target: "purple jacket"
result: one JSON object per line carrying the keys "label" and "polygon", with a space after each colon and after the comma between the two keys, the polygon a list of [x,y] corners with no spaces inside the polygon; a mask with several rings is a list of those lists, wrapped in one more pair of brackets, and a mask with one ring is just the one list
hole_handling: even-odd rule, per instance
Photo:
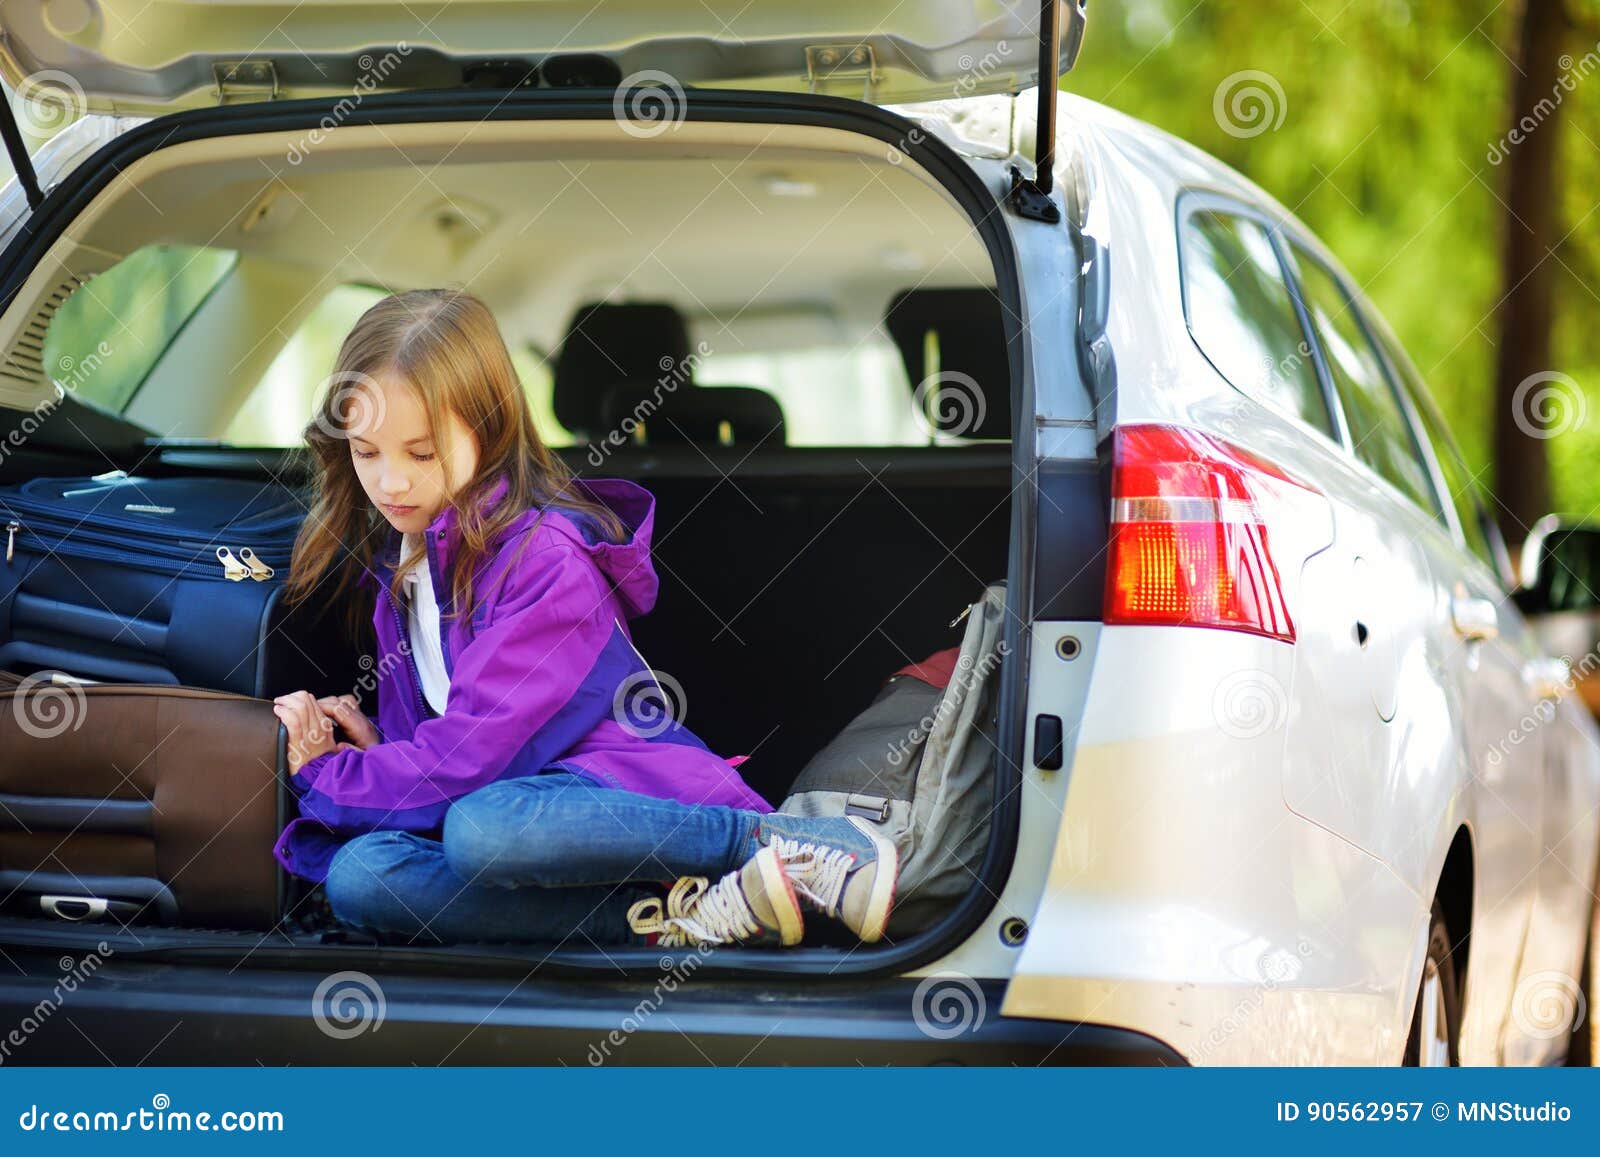
{"label": "purple jacket", "polygon": [[[621,479],[578,483],[618,515],[628,532],[625,542],[609,544],[576,512],[550,507],[518,558],[517,551],[541,512],[531,509],[514,523],[475,585],[473,621],[443,619],[443,648],[450,682],[446,712],[436,716],[426,705],[410,651],[404,611],[386,589],[398,559],[400,535],[391,533],[385,554],[361,582],[374,587],[379,745],[318,755],[289,780],[301,816],[288,824],[273,850],[280,864],[294,874],[320,883],[337,848],[355,835],[383,828],[437,835],[451,802],[496,781],[562,768],[604,786],[692,804],[715,804],[769,813],[771,807],[743,781],[735,769],[662,709],[647,664],[633,647],[626,621],[652,609],[659,585],[650,557],[655,499],[642,487]],[[449,564],[460,543],[455,513],[448,507],[427,529],[428,564],[443,616],[449,614]],[[483,502],[490,507],[507,493],[503,477]]]}

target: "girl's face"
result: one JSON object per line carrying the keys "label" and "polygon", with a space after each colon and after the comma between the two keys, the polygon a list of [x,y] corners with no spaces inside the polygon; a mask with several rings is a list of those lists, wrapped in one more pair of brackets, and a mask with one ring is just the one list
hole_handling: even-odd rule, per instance
{"label": "girl's face", "polygon": [[[403,381],[384,376],[362,389],[376,389],[377,397],[357,400],[351,410],[366,419],[348,433],[353,465],[366,494],[393,527],[403,532],[420,533],[438,516],[457,489],[476,474],[478,453],[471,433],[454,413],[446,413],[442,448],[430,432],[425,409],[413,390]],[[449,470],[444,467],[441,449],[449,459]]]}

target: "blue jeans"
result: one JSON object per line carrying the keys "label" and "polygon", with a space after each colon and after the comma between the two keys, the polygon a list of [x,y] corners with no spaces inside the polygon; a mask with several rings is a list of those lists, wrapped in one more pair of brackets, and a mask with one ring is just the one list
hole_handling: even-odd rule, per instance
{"label": "blue jeans", "polygon": [[339,921],[404,940],[447,943],[469,941],[561,942],[570,938],[599,945],[643,944],[627,925],[626,912],[631,903],[661,892],[637,881],[669,881],[686,874],[719,878],[755,855],[761,814],[716,806],[695,806],[602,787],[574,774],[560,772],[498,782],[457,800],[447,812],[440,841],[400,831],[380,831],[357,837],[342,847],[332,860],[325,886],[331,908]]}

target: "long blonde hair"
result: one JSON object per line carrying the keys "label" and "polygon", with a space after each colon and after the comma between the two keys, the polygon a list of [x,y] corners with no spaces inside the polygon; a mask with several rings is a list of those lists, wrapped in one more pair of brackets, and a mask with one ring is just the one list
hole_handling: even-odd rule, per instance
{"label": "long blonde hair", "polygon": [[[331,599],[349,598],[351,625],[356,631],[372,611],[353,596],[360,574],[371,569],[388,536],[388,523],[367,498],[353,465],[348,439],[370,415],[370,386],[375,378],[398,379],[415,390],[424,407],[444,469],[446,415],[452,413],[471,431],[479,452],[475,477],[462,483],[448,501],[459,519],[460,547],[451,564],[449,617],[471,610],[477,571],[490,559],[507,527],[526,511],[554,504],[591,516],[609,540],[618,541],[625,533],[617,516],[578,487],[570,471],[539,438],[523,389],[493,314],[477,297],[459,290],[425,289],[387,296],[364,313],[342,343],[328,388],[304,434],[315,472],[315,498],[295,543],[285,597],[292,605],[308,597],[332,570],[339,574]],[[403,576],[426,557],[420,549],[397,565],[389,589],[399,600]],[[479,502],[503,475],[510,486],[503,500],[485,512]]]}

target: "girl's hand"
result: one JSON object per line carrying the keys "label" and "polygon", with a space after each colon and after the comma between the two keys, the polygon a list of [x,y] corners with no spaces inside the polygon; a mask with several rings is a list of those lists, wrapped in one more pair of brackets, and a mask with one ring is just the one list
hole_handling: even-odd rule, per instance
{"label": "girl's hand", "polygon": [[291,775],[295,775],[311,760],[323,754],[354,747],[348,743],[336,743],[333,736],[334,722],[320,707],[317,700],[306,690],[275,698],[273,711],[288,730],[288,756]]}
{"label": "girl's hand", "polygon": [[335,697],[326,697],[316,700],[319,708],[342,729],[356,748],[363,750],[380,742],[381,738],[371,721],[361,712],[358,701],[355,696],[347,694]]}

